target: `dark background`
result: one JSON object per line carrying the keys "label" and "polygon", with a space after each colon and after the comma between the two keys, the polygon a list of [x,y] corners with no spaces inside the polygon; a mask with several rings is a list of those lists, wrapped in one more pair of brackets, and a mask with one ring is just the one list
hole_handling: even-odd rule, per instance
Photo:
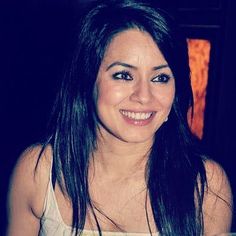
{"label": "dark background", "polygon": [[[0,235],[2,235],[6,224],[5,203],[9,177],[13,167],[20,153],[29,145],[40,140],[46,128],[56,91],[63,73],[63,69],[73,47],[74,40],[73,35],[77,27],[77,21],[85,3],[90,1],[68,0],[24,0],[20,1],[8,0],[0,2],[0,146],[0,213]],[[189,38],[200,38],[210,40],[212,45],[206,106],[204,132],[202,143],[208,154],[214,159],[221,163],[228,175],[234,192],[236,192],[236,181],[235,174],[236,168],[235,153],[236,141],[235,137],[236,129],[236,115],[235,111],[236,93],[236,25],[236,0],[230,0],[166,0],[165,2],[174,12],[181,26]],[[232,229],[236,231],[235,221]]]}

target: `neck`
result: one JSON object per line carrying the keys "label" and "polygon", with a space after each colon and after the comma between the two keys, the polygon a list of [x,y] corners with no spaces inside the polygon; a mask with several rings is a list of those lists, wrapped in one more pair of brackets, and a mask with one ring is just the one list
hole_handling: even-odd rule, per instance
{"label": "neck", "polygon": [[144,177],[144,174],[147,161],[152,143],[150,140],[146,142],[140,143],[131,143],[125,142],[117,138],[113,137],[113,138],[109,137],[99,136],[97,142],[97,148],[93,155],[93,160],[91,163],[94,173],[96,172],[96,176],[99,173],[107,177],[112,180],[118,180],[134,177],[140,176]]}

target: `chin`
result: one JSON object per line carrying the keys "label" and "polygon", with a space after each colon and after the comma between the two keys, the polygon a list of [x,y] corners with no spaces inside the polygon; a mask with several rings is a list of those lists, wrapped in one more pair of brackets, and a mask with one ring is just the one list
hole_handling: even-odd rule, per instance
{"label": "chin", "polygon": [[140,134],[141,135],[134,134],[136,135],[123,135],[119,137],[118,138],[122,141],[126,142],[127,143],[137,143],[135,144],[140,143],[140,144],[143,143],[152,143],[153,141],[154,134],[150,136],[151,135],[147,136]]}

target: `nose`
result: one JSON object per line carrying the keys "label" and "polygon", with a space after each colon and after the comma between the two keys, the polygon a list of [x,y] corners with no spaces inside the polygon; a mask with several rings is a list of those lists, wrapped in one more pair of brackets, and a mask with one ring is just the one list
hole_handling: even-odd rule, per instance
{"label": "nose", "polygon": [[131,95],[130,96],[130,100],[133,101],[137,102],[141,104],[146,104],[150,102],[152,98],[151,84],[150,86],[149,81],[143,81],[141,80],[137,82],[137,83],[134,87]]}

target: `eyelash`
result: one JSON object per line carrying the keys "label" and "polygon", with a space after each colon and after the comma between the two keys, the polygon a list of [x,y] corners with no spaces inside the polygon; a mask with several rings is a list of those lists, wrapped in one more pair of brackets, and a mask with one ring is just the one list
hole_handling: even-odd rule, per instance
{"label": "eyelash", "polygon": [[[170,81],[171,76],[167,74],[163,73],[160,74],[152,79],[151,81],[154,82],[164,83],[168,83],[169,79]],[[158,79],[158,81],[154,81],[157,79]]]}
{"label": "eyelash", "polygon": [[[115,73],[112,75],[113,79],[118,80],[122,80],[129,81],[133,80],[132,75],[131,76],[130,72],[126,71],[122,71]],[[122,77],[121,78],[117,76],[121,75]],[[124,77],[125,75],[125,79]]]}
{"label": "eyelash", "polygon": [[[113,79],[116,80],[132,81],[133,79],[133,78],[130,72],[126,71],[119,71],[121,72],[117,72],[112,75]],[[167,74],[163,73],[160,74],[151,79],[152,82],[157,83],[168,83],[169,79],[170,81],[171,76]],[[119,77],[120,76],[122,77]]]}

